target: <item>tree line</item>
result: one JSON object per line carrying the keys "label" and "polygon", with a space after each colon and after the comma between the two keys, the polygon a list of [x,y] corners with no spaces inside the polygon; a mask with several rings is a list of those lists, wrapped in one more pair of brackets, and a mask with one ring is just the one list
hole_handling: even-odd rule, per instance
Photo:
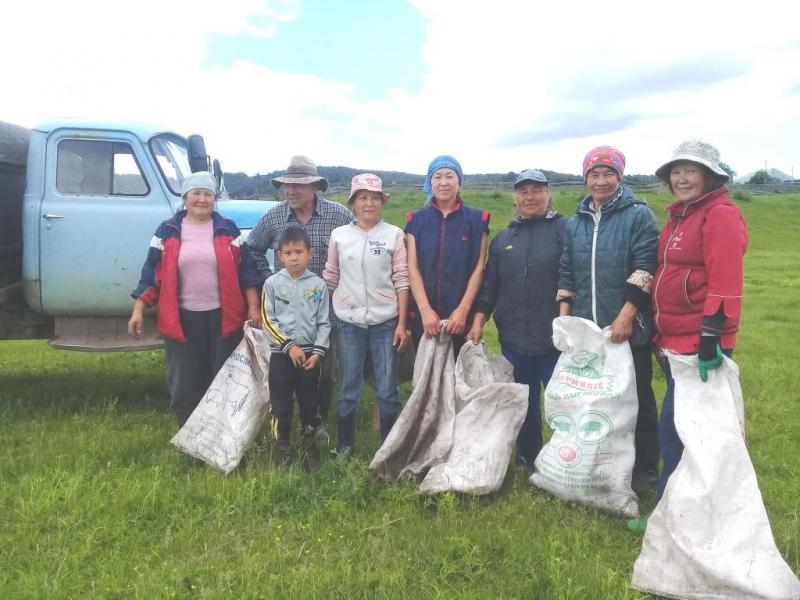
{"label": "tree line", "polygon": [[[341,166],[320,166],[317,171],[328,180],[331,187],[347,188],[353,176],[359,173],[371,172],[379,176],[387,188],[398,187],[421,188],[425,175],[396,171],[372,170],[358,169]],[[248,175],[242,172],[225,173],[225,186],[230,197],[238,199],[254,199],[268,197],[278,197],[277,191],[270,184],[271,179],[282,174],[282,171],[273,171],[265,174]],[[482,173],[465,175],[466,186],[471,182],[495,182],[512,184],[519,173],[512,171],[504,173]],[[573,182],[582,183],[581,175],[541,169],[551,183]],[[647,185],[657,183],[657,178],[653,175],[625,175],[625,182],[634,185]]]}

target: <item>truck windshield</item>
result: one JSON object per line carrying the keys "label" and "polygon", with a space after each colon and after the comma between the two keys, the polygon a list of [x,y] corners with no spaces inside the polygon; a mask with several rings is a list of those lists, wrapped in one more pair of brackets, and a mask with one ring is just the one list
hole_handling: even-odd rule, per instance
{"label": "truck windshield", "polygon": [[188,158],[187,142],[182,138],[173,134],[162,134],[152,138],[149,143],[157,164],[172,193],[179,196],[183,179],[191,173]]}

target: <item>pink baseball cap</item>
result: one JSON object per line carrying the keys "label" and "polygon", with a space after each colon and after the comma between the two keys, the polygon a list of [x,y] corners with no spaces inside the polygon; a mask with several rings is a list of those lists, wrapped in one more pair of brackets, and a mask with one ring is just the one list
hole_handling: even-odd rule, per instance
{"label": "pink baseball cap", "polygon": [[356,193],[361,190],[376,192],[381,194],[384,203],[389,200],[390,194],[383,192],[381,179],[376,175],[369,173],[355,175],[351,181],[351,192],[348,200],[348,204],[351,203]]}

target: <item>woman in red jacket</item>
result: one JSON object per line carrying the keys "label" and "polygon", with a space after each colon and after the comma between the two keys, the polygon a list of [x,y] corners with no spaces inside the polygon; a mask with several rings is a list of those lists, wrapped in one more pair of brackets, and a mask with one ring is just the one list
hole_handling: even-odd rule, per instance
{"label": "woman in red jacket", "polygon": [[145,308],[158,305],[157,327],[165,339],[168,385],[172,407],[181,428],[193,412],[218,371],[241,339],[243,322],[248,318],[258,327],[260,320],[258,290],[261,280],[250,253],[236,224],[216,212],[217,183],[212,173],[203,171],[190,174],[182,182],[183,209],[159,225],[151,241],[139,284],[132,294],[135,301],[128,327],[129,336],[137,338],[141,337]]}
{"label": "woman in red jacket", "polygon": [[[747,244],[747,229],[740,210],[730,199],[726,185],[730,176],[720,167],[718,149],[698,139],[681,142],[670,159],[655,172],[678,200],[667,208],[669,218],[659,237],[658,262],[652,289],[656,353],[668,383],[659,424],[659,438],[663,460],[663,469],[657,493],[657,502],[661,498],[668,480],[681,458],[683,447],[674,425],[674,384],[664,350],[682,354],[697,354],[700,379],[706,383],[708,372],[721,366],[723,354],[730,356],[734,348],[740,319],[743,282],[743,258]],[[629,523],[630,528],[641,529],[647,523],[644,519]]]}

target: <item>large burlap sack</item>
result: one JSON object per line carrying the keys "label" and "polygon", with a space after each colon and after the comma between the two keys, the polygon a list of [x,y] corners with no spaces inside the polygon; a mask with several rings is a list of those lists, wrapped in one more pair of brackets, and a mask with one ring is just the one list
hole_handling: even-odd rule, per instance
{"label": "large burlap sack", "polygon": [[462,346],[455,367],[455,401],[457,411],[452,445],[445,461],[431,467],[420,486],[420,494],[429,495],[450,491],[480,495],[497,491],[503,482],[517,436],[527,413],[528,403],[528,385],[513,383],[513,367],[503,356],[491,356],[487,351],[485,343],[475,344],[468,342]]}
{"label": "large burlap sack", "polygon": [[631,477],[635,459],[634,438],[638,409],[633,360],[628,342],[617,344],[610,342],[610,333],[588,320],[576,317],[558,317],[553,322],[553,338],[555,347],[562,352],[545,392],[545,419],[553,430],[553,435],[535,460],[535,472],[530,479],[531,484],[565,500],[574,501],[606,511],[629,517],[638,516],[638,498],[631,488]]}
{"label": "large burlap sack", "polygon": [[263,426],[268,414],[269,402],[268,376],[270,351],[265,332],[245,324],[243,339],[225,362],[196,408],[184,425],[172,439],[171,443],[191,455],[227,473],[236,468],[245,452],[250,447]]}
{"label": "large burlap sack", "polygon": [[369,466],[370,471],[385,479],[396,480],[409,473],[418,474],[445,460],[452,445],[455,422],[455,395],[453,350],[450,335],[444,332],[436,338],[423,336],[418,346],[414,366],[413,391],[386,439],[373,458]]}
{"label": "large burlap sack", "polygon": [[649,518],[641,552],[634,566],[632,588],[673,598],[690,599],[731,599],[800,600],[800,581],[785,562],[776,547],[755,474],[743,438],[743,401],[736,362],[726,357],[722,366],[709,372],[708,382],[703,383],[699,376],[696,356],[669,355],[670,367],[675,382],[674,415],[676,430],[685,447],[681,459],[669,480],[661,500]]}

